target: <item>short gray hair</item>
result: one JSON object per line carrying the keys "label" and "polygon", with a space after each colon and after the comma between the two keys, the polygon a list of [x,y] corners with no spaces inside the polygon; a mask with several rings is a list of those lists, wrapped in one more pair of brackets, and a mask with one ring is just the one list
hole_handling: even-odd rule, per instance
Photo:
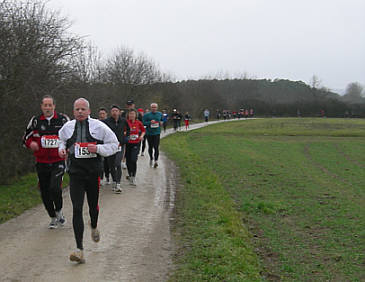
{"label": "short gray hair", "polygon": [[152,105],[156,105],[158,108],[158,104],[156,103],[151,103],[150,107],[152,107]]}
{"label": "short gray hair", "polygon": [[74,103],[74,108],[76,103],[76,102],[81,101],[85,102],[86,104],[88,109],[90,109],[90,106],[89,101],[84,98],[80,98],[76,99]]}

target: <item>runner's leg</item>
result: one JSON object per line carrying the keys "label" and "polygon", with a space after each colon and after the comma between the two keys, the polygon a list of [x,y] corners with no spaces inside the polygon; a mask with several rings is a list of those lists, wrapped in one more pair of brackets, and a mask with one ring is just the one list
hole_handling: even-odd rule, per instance
{"label": "runner's leg", "polygon": [[148,149],[149,157],[150,155],[150,160],[153,160],[153,154],[152,156],[153,150],[153,135],[147,135]]}
{"label": "runner's leg", "polygon": [[53,164],[53,168],[51,174],[51,184],[50,184],[53,202],[54,202],[55,210],[57,212],[61,210],[63,206],[62,189],[62,184],[64,172],[64,168],[65,168],[64,162],[58,162]]}
{"label": "runner's leg", "polygon": [[116,182],[116,169],[115,164],[116,154],[113,155],[108,157],[107,156],[109,167],[110,173],[112,177],[113,182]]}
{"label": "runner's leg", "polygon": [[160,135],[158,134],[159,135],[155,135],[153,136],[154,140],[153,139],[154,153],[155,161],[157,161],[159,156],[159,151],[160,139]]}
{"label": "runner's leg", "polygon": [[91,221],[91,227],[93,228],[97,228],[98,217],[99,213],[99,207],[98,203],[99,195],[99,182],[98,175],[90,175],[87,180],[87,186],[86,190],[87,198],[89,209],[89,213]]}
{"label": "runner's leg", "polygon": [[73,226],[76,243],[78,249],[83,250],[83,235],[84,231],[83,210],[83,206],[85,193],[85,189],[87,178],[78,176],[70,175],[70,195],[73,207]]}
{"label": "runner's leg", "polygon": [[54,218],[55,217],[56,217],[54,204],[53,203],[51,190],[50,186],[51,178],[51,168],[50,164],[37,163],[36,166],[37,173],[39,181],[39,185],[41,194],[41,196],[44,206],[47,211],[49,216]]}
{"label": "runner's leg", "polygon": [[125,152],[125,147],[121,147],[123,148],[123,151],[117,152],[115,155],[115,160],[114,164],[115,170],[115,179],[116,183],[120,183],[121,181],[122,171],[121,164],[123,156],[124,150]]}

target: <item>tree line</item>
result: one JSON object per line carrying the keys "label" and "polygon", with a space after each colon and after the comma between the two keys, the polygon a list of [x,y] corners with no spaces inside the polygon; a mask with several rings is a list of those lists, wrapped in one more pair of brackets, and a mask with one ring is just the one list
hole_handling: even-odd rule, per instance
{"label": "tree line", "polygon": [[72,102],[79,97],[84,97],[91,102],[92,112],[96,113],[98,107],[108,107],[116,102],[122,106],[129,99],[134,99],[138,107],[147,108],[152,101],[159,103],[161,109],[171,110],[175,108],[182,112],[188,111],[194,118],[201,118],[203,110],[207,108],[213,113],[217,110],[237,110],[241,108],[254,108],[257,115],[264,116],[297,116],[299,111],[302,116],[316,116],[323,109],[329,117],[342,117],[347,112],[349,116],[365,117],[365,103],[362,94],[362,85],[355,83],[349,86],[346,95],[342,97],[326,89],[321,89],[298,81],[262,79],[258,80],[245,78],[237,79],[206,79],[175,82],[172,75],[162,72],[157,63],[144,54],[137,54],[131,48],[120,47],[109,58],[104,58],[97,48],[80,36],[72,34],[69,30],[71,25],[68,19],[48,8],[45,1],[35,0],[18,1],[12,0],[0,0],[0,118],[2,122],[0,129],[1,139],[0,154],[1,182],[6,182],[12,177],[23,174],[33,169],[33,159],[30,153],[22,149],[21,138],[26,125],[32,115],[39,113],[40,99],[48,93],[56,99],[56,110],[72,116]]}

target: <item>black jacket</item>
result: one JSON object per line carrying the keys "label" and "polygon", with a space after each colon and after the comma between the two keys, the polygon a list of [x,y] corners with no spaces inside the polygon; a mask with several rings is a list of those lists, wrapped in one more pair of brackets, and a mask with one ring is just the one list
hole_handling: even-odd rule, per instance
{"label": "black jacket", "polygon": [[104,121],[115,134],[120,144],[121,145],[126,144],[128,141],[130,133],[130,129],[126,119],[119,117],[119,118],[116,122],[115,119],[113,117],[109,117]]}

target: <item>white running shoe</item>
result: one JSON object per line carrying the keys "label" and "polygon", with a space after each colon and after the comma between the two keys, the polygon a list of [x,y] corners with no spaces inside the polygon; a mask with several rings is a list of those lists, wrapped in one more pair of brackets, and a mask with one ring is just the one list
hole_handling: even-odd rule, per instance
{"label": "white running shoe", "polygon": [[133,177],[131,177],[131,185],[136,186],[136,180],[135,176]]}
{"label": "white running shoe", "polygon": [[66,222],[66,220],[63,214],[62,209],[61,210],[57,212],[56,210],[56,213],[57,223],[62,226],[64,226],[64,225]]}
{"label": "white running shoe", "polygon": [[115,182],[113,182],[112,187],[112,191],[115,191],[117,186],[117,183]]}
{"label": "white running shoe", "polygon": [[52,216],[51,221],[48,226],[49,229],[56,229],[58,227],[57,224],[57,217],[53,217]]}
{"label": "white running shoe", "polygon": [[153,160],[150,160],[149,164],[151,168],[153,165]]}
{"label": "white running shoe", "polygon": [[106,181],[107,185],[111,185],[112,183],[112,182],[108,177]]}
{"label": "white running shoe", "polygon": [[127,166],[125,162],[121,162],[123,163],[121,165],[122,169],[127,169]]}
{"label": "white running shoe", "polygon": [[122,193],[122,189],[120,183],[118,183],[117,185],[116,183],[116,187],[114,191],[114,192],[118,194]]}
{"label": "white running shoe", "polygon": [[83,250],[77,249],[75,252],[71,253],[70,257],[70,261],[73,261],[81,264],[84,263],[85,263],[84,254],[83,255]]}

